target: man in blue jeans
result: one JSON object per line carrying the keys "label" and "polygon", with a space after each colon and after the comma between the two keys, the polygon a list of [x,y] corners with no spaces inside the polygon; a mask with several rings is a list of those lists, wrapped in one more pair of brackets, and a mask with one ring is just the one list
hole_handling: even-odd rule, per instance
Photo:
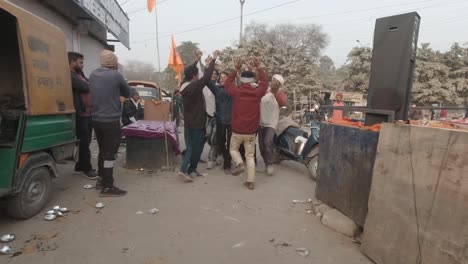
{"label": "man in blue jeans", "polygon": [[197,66],[198,60],[197,60],[194,65],[189,66],[184,69],[185,79],[181,87],[181,91],[183,100],[184,116],[184,135],[186,147],[186,151],[179,174],[182,180],[189,182],[193,182],[193,175],[198,176],[203,176],[197,170],[197,166],[201,156],[205,142],[205,135],[206,115],[205,102],[203,92],[203,88],[210,82],[211,78],[219,52],[215,51],[212,59],[202,78],[200,80]]}

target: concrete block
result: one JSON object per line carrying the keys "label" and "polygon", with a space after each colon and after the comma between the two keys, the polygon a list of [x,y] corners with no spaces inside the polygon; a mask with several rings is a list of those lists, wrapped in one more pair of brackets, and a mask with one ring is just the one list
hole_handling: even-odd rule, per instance
{"label": "concrete block", "polygon": [[322,214],[320,215],[323,215],[328,211],[332,209],[333,208],[331,208],[327,205],[322,203],[322,204],[315,206],[314,204],[315,212]]}
{"label": "concrete block", "polygon": [[333,209],[328,211],[323,215],[322,220],[322,224],[335,231],[343,234],[350,237],[353,237],[359,234],[360,230],[359,226],[349,218],[337,210]]}

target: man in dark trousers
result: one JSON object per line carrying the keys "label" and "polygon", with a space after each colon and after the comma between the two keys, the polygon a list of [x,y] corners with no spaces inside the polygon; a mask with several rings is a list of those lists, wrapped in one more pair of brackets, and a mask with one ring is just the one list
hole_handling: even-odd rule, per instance
{"label": "man in dark trousers", "polygon": [[139,95],[139,94],[135,89],[131,89],[130,94],[130,98],[128,99],[123,103],[122,120],[123,125],[126,126],[139,120],[143,120],[144,116],[144,110],[139,101],[140,100]]}
{"label": "man in dark trousers", "polygon": [[203,92],[203,88],[209,83],[215,66],[215,62],[218,56],[219,52],[215,51],[212,59],[202,78],[200,80],[197,65],[198,61],[193,65],[189,66],[184,69],[185,79],[181,87],[181,91],[183,100],[184,116],[184,135],[186,147],[186,151],[181,168],[180,169],[179,175],[185,182],[193,182],[192,173],[196,176],[203,176],[197,170],[198,163],[200,159],[205,141],[206,112]]}
{"label": "man in dark trousers", "polygon": [[232,133],[231,126],[232,104],[232,99],[225,88],[224,85],[228,75],[227,73],[223,72],[220,76],[219,83],[218,85],[212,82],[207,87],[212,91],[215,96],[216,100],[216,123],[217,127],[216,131],[217,143],[219,150],[223,156],[224,160],[224,167],[225,174],[230,174],[231,170],[231,156],[229,152]]}
{"label": "man in dark trousers", "polygon": [[93,169],[91,163],[91,157],[90,146],[92,130],[91,113],[91,100],[88,79],[83,75],[84,57],[82,54],[75,52],[68,52],[68,57],[71,76],[74,106],[76,111],[76,134],[79,141],[79,150],[78,161],[75,165],[75,172],[79,173],[88,179],[94,180],[98,178],[97,173]]}
{"label": "man in dark trousers", "polygon": [[120,124],[121,112],[121,107],[120,96],[128,98],[130,93],[130,88],[122,75],[117,71],[118,67],[118,60],[115,54],[108,50],[103,50],[100,56],[101,67],[92,72],[90,79],[90,88],[93,105],[92,111],[93,125],[99,147],[98,166],[99,168],[98,173],[102,180],[96,184],[96,189],[101,188],[101,197],[114,196],[125,196],[127,192],[114,186],[113,170],[118,150],[121,140],[121,128]]}

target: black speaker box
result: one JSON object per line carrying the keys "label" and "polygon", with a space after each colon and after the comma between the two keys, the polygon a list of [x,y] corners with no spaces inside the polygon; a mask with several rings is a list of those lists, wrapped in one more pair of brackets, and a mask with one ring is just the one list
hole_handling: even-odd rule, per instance
{"label": "black speaker box", "polygon": [[[395,111],[395,120],[406,120],[409,107],[414,67],[416,56],[420,21],[420,17],[416,12],[376,19],[374,36],[373,51],[369,84],[367,107],[371,109],[387,110],[391,110]],[[366,116],[366,125],[371,125],[387,121],[386,115],[372,114],[368,113]]]}

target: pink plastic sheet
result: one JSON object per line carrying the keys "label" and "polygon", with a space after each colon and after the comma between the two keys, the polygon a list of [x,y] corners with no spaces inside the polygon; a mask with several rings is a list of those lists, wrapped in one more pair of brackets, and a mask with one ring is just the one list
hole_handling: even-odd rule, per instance
{"label": "pink plastic sheet", "polygon": [[166,132],[167,137],[173,144],[174,152],[176,155],[180,154],[178,135],[177,128],[175,122],[149,121],[140,120],[136,122],[122,128],[122,132],[124,136],[129,137],[135,137],[153,139],[164,139],[164,127]]}

